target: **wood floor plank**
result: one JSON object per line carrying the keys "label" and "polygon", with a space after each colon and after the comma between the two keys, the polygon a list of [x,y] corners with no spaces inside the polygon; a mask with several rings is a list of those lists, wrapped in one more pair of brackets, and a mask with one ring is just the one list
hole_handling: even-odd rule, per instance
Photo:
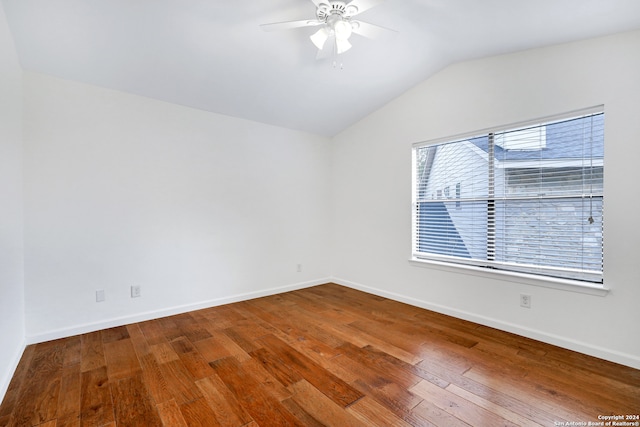
{"label": "wood floor plank", "polygon": [[131,341],[134,347],[136,354],[139,358],[151,352],[149,343],[146,338],[139,325],[140,324],[132,324],[127,326],[127,330],[131,339]]}
{"label": "wood floor plank", "polygon": [[[423,362],[417,368],[433,374],[484,399],[502,406],[529,419],[535,420],[544,425],[552,425],[557,421],[561,422],[566,420],[560,417],[560,413],[546,412],[545,408],[552,407],[547,405],[537,405],[532,404],[530,397],[526,392],[509,392],[503,388],[504,383],[500,381],[489,381],[487,385],[451,371],[437,363],[431,362],[427,364]],[[496,386],[500,386],[500,390],[495,389]]]}
{"label": "wood floor plank", "polygon": [[202,394],[199,389],[195,386],[195,379],[184,366],[180,360],[176,360],[161,364],[160,365],[160,371],[164,380],[166,381],[168,390],[179,405],[201,398]]}
{"label": "wood floor plank", "polygon": [[171,345],[178,355],[180,360],[195,380],[207,377],[214,374],[214,372],[208,363],[200,354],[189,340],[185,336],[172,341]]}
{"label": "wood floor plank", "polygon": [[[585,415],[582,414],[590,414],[590,417],[596,417],[600,413],[593,414],[593,408],[598,407],[600,403],[592,400],[590,403],[582,402],[565,393],[565,391],[552,389],[524,380],[513,379],[508,376],[499,376],[500,389],[513,396],[517,396],[519,399],[534,402],[536,406],[549,413],[566,420],[574,420],[579,419]],[[496,384],[495,380],[496,376],[495,371],[485,371],[485,370],[473,368],[464,373],[464,376],[477,382],[487,385]]]}
{"label": "wood floor plank", "polygon": [[243,301],[233,304],[234,310],[246,319],[245,322],[250,322],[260,327],[260,333],[256,333],[253,337],[253,339],[257,339],[262,335],[269,333],[273,333],[276,329],[275,326],[265,321],[258,316],[257,315],[256,311],[262,310],[260,308],[252,304],[251,305],[252,299],[247,301]]}
{"label": "wood floor plank", "polygon": [[[235,358],[240,362],[248,360],[251,358],[248,353],[243,350],[239,345],[223,332],[218,331],[213,334],[212,338],[202,340],[195,343],[194,344],[201,352],[204,358],[209,362],[217,360],[226,357],[231,356]],[[208,348],[203,348],[202,344],[208,345]]]}
{"label": "wood floor plank", "polygon": [[371,369],[376,371],[382,376],[389,378],[389,382],[394,382],[398,384],[402,387],[409,388],[423,379],[410,371],[389,362],[378,354],[364,350],[348,342],[342,344],[338,349],[342,351],[343,355]]}
{"label": "wood floor plank", "polygon": [[379,388],[391,383],[392,379],[383,372],[372,367],[368,366],[350,358],[345,355],[341,355],[323,364],[323,368],[333,373],[340,378],[345,378],[349,384],[358,381],[366,382],[371,388]]}
{"label": "wood floor plank", "polygon": [[221,343],[213,336],[210,338],[204,339],[199,341],[194,344],[200,354],[207,363],[212,362],[225,357],[233,356],[233,353],[230,351]]}
{"label": "wood floor plank", "polygon": [[290,314],[289,318],[297,319],[295,323],[288,322],[299,331],[298,333],[311,338],[326,348],[325,353],[331,353],[331,349],[340,345],[345,341],[339,338],[318,321],[324,312],[313,313],[297,305],[294,305],[289,312]]}
{"label": "wood floor plank", "polygon": [[498,330],[334,284],[317,286],[36,344],[27,346],[0,406],[0,427],[19,426],[74,427],[84,426],[113,427],[131,425],[184,427],[193,425],[248,427],[283,425],[323,426],[332,425],[472,427],[490,425],[538,427],[578,421],[596,422],[598,415],[639,413],[640,371]]}
{"label": "wood floor plank", "polygon": [[376,374],[371,372],[371,370],[362,371],[362,365],[356,364],[358,363],[342,355],[339,355],[334,358],[322,361],[321,367],[352,386],[355,381],[364,378],[368,378],[375,382],[379,381],[384,382],[384,379],[380,379]]}
{"label": "wood floor plank", "polygon": [[56,427],[80,427],[81,425],[81,421],[79,413],[78,415],[71,416],[63,418],[58,418],[56,421]]}
{"label": "wood floor plank", "polygon": [[409,389],[409,391],[425,399],[457,418],[473,426],[484,425],[511,427],[517,427],[516,424],[504,418],[473,403],[467,401],[455,394],[445,389],[438,387],[427,381],[422,381]]}
{"label": "wood floor plank", "polygon": [[169,389],[169,385],[163,374],[157,361],[153,354],[149,353],[139,357],[142,369],[142,377],[149,393],[157,404],[163,403],[173,399],[173,395]]}
{"label": "wood floor plank", "polygon": [[424,339],[415,339],[421,335],[409,335],[400,331],[397,331],[388,325],[374,321],[363,321],[359,320],[350,324],[350,326],[390,343],[406,351],[416,354],[421,354],[421,345]]}
{"label": "wood floor plank", "polygon": [[268,372],[284,386],[288,386],[302,380],[302,376],[296,371],[289,366],[281,359],[276,355],[262,348],[260,348],[250,353],[251,357],[259,361]]}
{"label": "wood floor plank", "polygon": [[112,381],[130,377],[138,373],[141,369],[138,358],[130,338],[125,338],[112,342],[104,343],[104,352],[108,370],[109,379]]}
{"label": "wood floor plank", "polygon": [[[560,384],[564,387],[572,385],[576,376],[580,377],[585,390],[599,396],[600,402],[606,402],[607,406],[616,405],[629,397],[633,397],[640,402],[640,388],[626,383],[618,378],[611,378],[602,373],[596,373],[571,365],[559,360],[526,352],[519,352],[511,358],[515,363],[519,363],[527,367],[528,371],[534,371],[534,378],[543,381],[548,381]],[[620,405],[618,410],[630,412],[637,408],[631,408]],[[475,348],[481,351],[484,346],[480,345]],[[549,370],[550,366],[558,369]]]}
{"label": "wood floor plank", "polygon": [[68,366],[78,364],[81,362],[82,353],[81,352],[81,336],[77,335],[69,338],[65,340],[66,342],[65,346],[64,355],[63,366]]}
{"label": "wood floor plank", "polygon": [[79,363],[65,367],[62,374],[60,390],[57,406],[56,418],[63,418],[72,417],[80,413],[81,401],[81,376],[80,363]]}
{"label": "wood floor plank", "polygon": [[421,344],[415,351],[419,353],[423,359],[417,366],[423,366],[427,367],[434,363],[444,367],[447,372],[462,374],[474,366],[473,362],[468,357],[468,349],[448,343],[432,343],[427,341]]}
{"label": "wood floor plank", "polygon": [[164,332],[162,324],[161,319],[153,320],[137,323],[143,333],[149,345],[159,344],[167,341]]}
{"label": "wood floor plank", "polygon": [[[332,294],[328,287],[327,289],[322,291],[321,295],[329,301],[336,307],[348,312],[357,319],[356,322],[363,322],[374,321],[382,325],[390,326],[393,322],[392,320],[386,320],[384,317],[390,315],[377,307],[371,305],[380,301],[384,301],[387,299],[362,292],[356,293],[349,292]],[[390,317],[390,319],[395,319],[395,317]]]}
{"label": "wood floor plank", "polygon": [[260,309],[266,311],[277,311],[284,310],[286,311],[287,307],[293,305],[293,303],[287,303],[283,298],[283,293],[279,293],[281,294],[273,295],[268,297],[264,297],[252,299],[244,302],[243,303]]}
{"label": "wood floor plank", "polygon": [[347,324],[345,325],[336,325],[335,328],[343,337],[351,337],[351,339],[345,340],[360,347],[371,346],[379,349],[387,354],[411,364],[415,364],[421,362],[424,358],[415,353],[409,352],[393,345],[383,340],[361,331]]}
{"label": "wood floor plank", "polygon": [[0,427],[8,424],[12,414],[16,409],[16,403],[18,402],[22,389],[28,386],[29,379],[28,374],[36,349],[36,345],[29,345],[26,348],[22,356],[7,390],[7,391],[0,407]]}
{"label": "wood floor plank", "polygon": [[347,411],[367,426],[378,425],[392,427],[410,427],[411,425],[391,412],[391,411],[379,403],[369,396],[364,397],[349,407]]}
{"label": "wood floor plank", "polygon": [[283,406],[298,419],[307,427],[326,427],[326,425],[316,419],[310,414],[303,409],[296,401],[291,398],[282,401]]}
{"label": "wood floor plank", "polygon": [[364,363],[366,363],[370,360],[375,360],[377,364],[381,366],[381,369],[388,370],[392,372],[403,372],[411,373],[412,375],[428,381],[444,389],[449,383],[447,380],[443,379],[419,366],[414,365],[397,358],[392,355],[368,345],[359,350]]}
{"label": "wood floor plank", "polygon": [[170,317],[166,317],[159,320],[159,324],[160,323],[162,327],[162,331],[166,340],[167,341],[171,341],[179,337],[184,336],[184,332],[177,326],[177,316],[172,316]]}
{"label": "wood floor plank", "polygon": [[224,333],[244,351],[245,353],[249,353],[259,348],[251,338],[241,332],[240,328],[231,327],[224,330]]}
{"label": "wood floor plank", "polygon": [[484,399],[453,384],[451,384],[445,389],[470,402],[471,402],[482,408],[494,413],[499,416],[514,423],[519,426],[526,427],[540,427],[541,425],[514,412],[502,406]]}
{"label": "wood floor plank", "polygon": [[82,372],[81,383],[81,426],[100,426],[105,425],[111,422],[115,422],[113,406],[107,372],[107,367],[103,366],[89,371]]}
{"label": "wood floor plank", "polygon": [[[581,387],[575,387],[574,377],[562,370],[554,371],[545,370],[542,365],[531,364],[527,370],[527,379],[531,382],[538,384],[539,388],[551,391],[561,391],[561,394],[569,396],[570,401],[578,401],[583,412],[590,411],[601,413],[608,411],[612,411],[616,413],[632,413],[637,411],[639,405],[631,404],[627,404],[629,398],[635,398],[636,402],[640,401],[640,394],[636,391],[630,391],[625,393],[620,390],[628,387],[623,384],[619,390],[616,386],[610,387],[610,392],[601,392],[605,381],[593,382],[589,375],[580,376],[582,377]],[[581,403],[586,401],[591,401],[596,402],[598,404],[586,406]]]}
{"label": "wood floor plank", "polygon": [[203,395],[206,402],[214,411],[218,423],[223,427],[231,427],[242,426],[249,423],[253,420],[220,378],[216,374],[209,377],[195,382]]}
{"label": "wood floor plank", "polygon": [[114,404],[115,419],[117,426],[130,426],[149,427],[162,426],[162,422],[157,412],[156,407],[146,389],[142,380],[142,373],[110,383],[110,389]]}
{"label": "wood floor plank", "polygon": [[329,373],[317,364],[307,357],[272,335],[269,335],[258,340],[258,341],[264,344],[265,348],[270,351],[294,369],[305,379],[315,387],[334,401],[343,407],[350,405],[362,397],[364,395],[352,387],[339,378]]}
{"label": "wood floor plank", "polygon": [[235,325],[236,323],[246,319],[239,312],[233,309],[233,304],[227,304],[210,309],[204,310],[204,315],[209,321],[206,330],[212,334],[216,332],[226,329]]}
{"label": "wood floor plank", "polygon": [[37,424],[42,424],[48,421],[54,420],[56,417],[57,405],[59,397],[60,387],[60,379],[56,377],[56,379],[43,382],[39,393],[33,395],[34,403],[32,418],[32,423]]}
{"label": "wood floor plank", "polygon": [[433,403],[427,400],[424,400],[411,410],[412,415],[421,417],[436,426],[457,427],[475,427],[474,425],[466,423],[453,415],[437,406]]}
{"label": "wood floor plank", "polygon": [[196,321],[190,313],[186,313],[181,315],[173,317],[175,323],[178,328],[182,333],[185,338],[191,342],[196,342],[203,339],[210,338],[211,334]]}
{"label": "wood floor plank", "polygon": [[265,368],[261,362],[255,359],[252,359],[241,363],[242,368],[270,395],[280,401],[284,400],[290,397],[290,391],[272,376],[269,371]]}
{"label": "wood floor plank", "polygon": [[265,392],[260,383],[243,369],[242,365],[234,357],[228,357],[211,363],[217,374],[231,391],[244,408],[259,425],[303,426],[303,424],[289,412],[286,409],[276,398]]}
{"label": "wood floor plank", "polygon": [[[275,326],[277,330],[271,335],[275,336],[297,350],[302,352],[317,362],[325,359],[329,359],[337,356],[340,352],[316,338],[307,331],[311,328],[298,320],[298,322],[292,321],[286,316],[262,311],[256,313],[259,317]],[[306,326],[301,328],[300,326]]]}
{"label": "wood floor plank", "polygon": [[170,400],[163,403],[157,405],[157,409],[162,422],[165,427],[188,427],[187,422],[186,422],[178,405],[174,400]]}
{"label": "wood floor plank", "polygon": [[81,371],[84,372],[92,370],[101,367],[106,366],[106,361],[104,355],[102,339],[100,332],[101,331],[89,333],[81,335]]}
{"label": "wood floor plank", "polygon": [[165,341],[160,343],[156,344],[150,346],[150,350],[154,355],[159,363],[166,363],[171,361],[180,360],[178,355],[173,348],[170,343]]}
{"label": "wood floor plank", "polygon": [[12,422],[16,425],[36,425],[44,423],[56,418],[57,406],[64,359],[65,341],[57,340],[36,345],[34,354],[27,372],[26,384],[21,388],[20,395],[15,404]]}
{"label": "wood floor plank", "polygon": [[330,309],[331,305],[330,303],[323,302],[322,299],[305,297],[305,294],[297,292],[287,292],[282,294],[281,293],[282,301],[290,301],[292,308],[298,308],[303,311],[312,312],[323,312]]}
{"label": "wood floor plank", "polygon": [[321,340],[334,347],[338,347],[343,343],[348,342],[358,347],[364,347],[368,345],[372,345],[409,363],[417,363],[423,360],[414,354],[407,352],[384,341],[371,336],[360,333],[348,325],[358,319],[350,318],[342,321],[344,311],[340,317],[331,316],[334,312],[333,310],[325,311],[319,313],[309,312],[303,312],[296,310],[294,314],[308,320],[314,324],[319,325],[319,329],[324,332],[326,337],[321,337]]}
{"label": "wood floor plank", "polygon": [[429,421],[418,413],[412,411],[423,399],[394,384],[388,384],[381,387],[371,387],[371,385],[358,379],[354,384],[357,388],[383,406],[399,418],[414,426],[428,427],[434,425]]}
{"label": "wood floor plank", "polygon": [[348,411],[344,411],[342,406],[336,403],[305,380],[299,382],[291,385],[289,387],[293,394],[293,399],[308,413],[315,419],[326,425],[362,427],[368,426]]}
{"label": "wood floor plank", "polygon": [[357,337],[358,341],[350,341],[355,344],[362,341],[362,346],[367,345],[374,346],[400,359],[413,364],[418,363],[424,359],[422,352],[416,352],[415,348],[409,351],[385,340],[384,337],[379,337],[375,335],[375,332],[372,334],[360,329],[353,325],[354,321],[348,324],[336,326],[347,336],[352,336]]}
{"label": "wood floor plank", "polygon": [[219,427],[220,425],[217,420],[214,412],[204,399],[201,398],[193,401],[184,403],[185,404],[180,405],[180,410],[187,425],[191,427]]}
{"label": "wood floor plank", "polygon": [[128,338],[130,338],[130,336],[126,326],[121,326],[102,330],[101,333],[103,344],[110,343]]}

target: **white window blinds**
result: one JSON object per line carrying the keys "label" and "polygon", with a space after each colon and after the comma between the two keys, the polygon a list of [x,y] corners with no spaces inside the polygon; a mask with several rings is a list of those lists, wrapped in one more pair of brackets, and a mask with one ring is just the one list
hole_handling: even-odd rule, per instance
{"label": "white window blinds", "polygon": [[603,190],[604,114],[601,109],[538,123],[495,130],[473,137],[435,144],[426,143],[414,145],[413,226],[413,258],[431,259],[505,270],[602,283],[603,257]]}

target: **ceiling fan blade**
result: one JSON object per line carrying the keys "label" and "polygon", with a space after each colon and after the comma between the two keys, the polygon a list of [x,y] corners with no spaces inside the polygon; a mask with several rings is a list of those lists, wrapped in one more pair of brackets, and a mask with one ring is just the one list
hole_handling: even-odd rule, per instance
{"label": "ceiling fan blade", "polygon": [[386,0],[353,0],[346,5],[347,16],[354,16],[363,12],[371,8],[376,6]]}
{"label": "ceiling fan blade", "polygon": [[389,34],[396,33],[397,31],[376,25],[360,21],[351,21],[352,25],[352,29],[353,33],[357,34],[370,39],[376,39]]}
{"label": "ceiling fan blade", "polygon": [[291,29],[305,27],[315,26],[323,24],[324,22],[316,20],[300,20],[296,21],[292,21],[266,24],[261,24],[260,27],[265,31],[275,31]]}

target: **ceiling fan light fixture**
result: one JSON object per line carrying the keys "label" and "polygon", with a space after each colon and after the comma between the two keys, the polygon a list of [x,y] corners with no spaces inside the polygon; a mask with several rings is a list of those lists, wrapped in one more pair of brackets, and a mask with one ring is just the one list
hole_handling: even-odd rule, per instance
{"label": "ceiling fan light fixture", "polygon": [[322,50],[329,36],[328,31],[326,27],[322,27],[324,28],[320,28],[317,32],[310,36],[310,38],[313,43],[318,49]]}
{"label": "ceiling fan light fixture", "polygon": [[341,20],[335,23],[333,27],[335,32],[336,38],[342,40],[347,40],[350,38],[353,29],[349,21]]}
{"label": "ceiling fan light fixture", "polygon": [[352,46],[350,42],[348,41],[349,40],[336,38],[336,52],[337,54],[341,54],[349,50]]}

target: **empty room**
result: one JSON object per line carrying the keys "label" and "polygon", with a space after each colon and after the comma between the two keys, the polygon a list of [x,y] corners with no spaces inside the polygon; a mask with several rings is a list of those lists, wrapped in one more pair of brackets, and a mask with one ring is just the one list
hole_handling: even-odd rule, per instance
{"label": "empty room", "polygon": [[0,426],[588,426],[640,426],[640,191],[640,3],[636,0],[344,0],[188,0],[0,0]]}

